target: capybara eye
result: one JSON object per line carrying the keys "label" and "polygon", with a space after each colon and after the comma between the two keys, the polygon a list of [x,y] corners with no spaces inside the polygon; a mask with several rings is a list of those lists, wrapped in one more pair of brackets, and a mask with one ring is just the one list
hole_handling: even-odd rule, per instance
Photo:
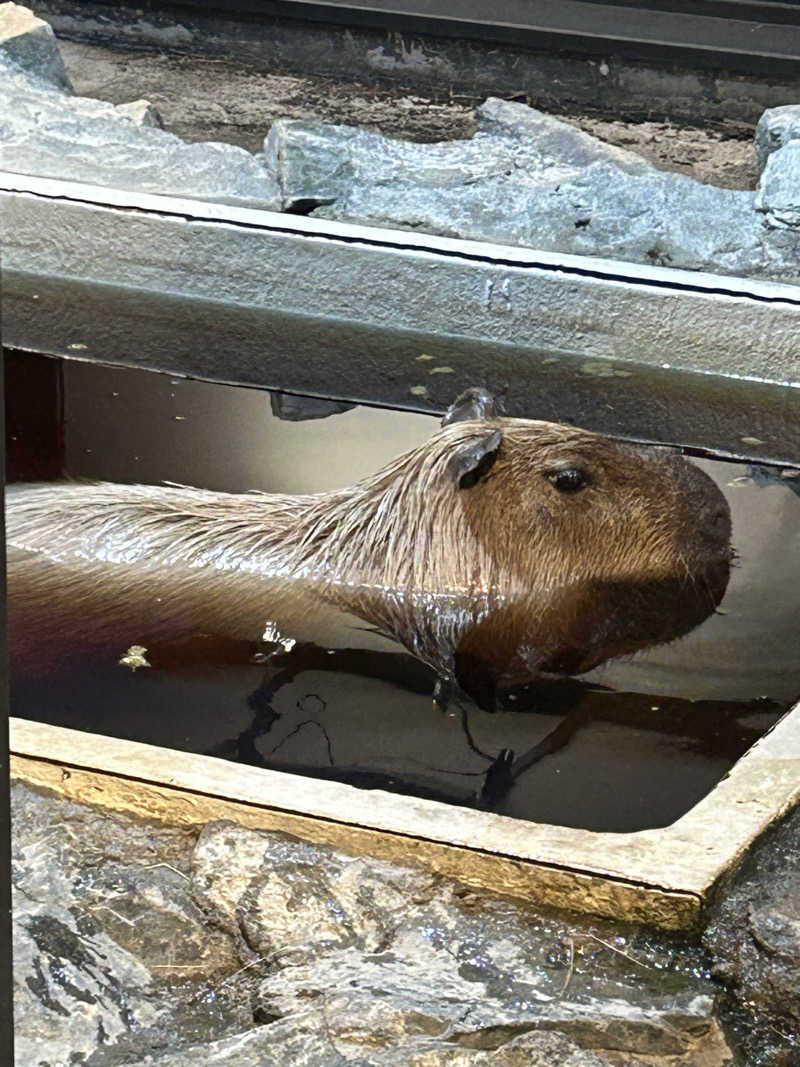
{"label": "capybara eye", "polygon": [[549,472],[546,476],[553,486],[560,492],[574,492],[582,488],[588,484],[589,480],[588,476],[584,470],[576,467],[571,467]]}

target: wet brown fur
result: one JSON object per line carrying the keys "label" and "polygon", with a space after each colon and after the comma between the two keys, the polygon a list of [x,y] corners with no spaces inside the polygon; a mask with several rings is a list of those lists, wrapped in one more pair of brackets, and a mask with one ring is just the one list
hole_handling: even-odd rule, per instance
{"label": "wet brown fur", "polygon": [[[725,500],[709,478],[682,458],[662,450],[644,450],[577,429],[548,423],[500,418],[458,422],[440,429],[429,441],[352,488],[310,496],[217,493],[180,487],[73,484],[12,487],[8,503],[9,585],[12,647],[55,647],[68,626],[70,643],[116,641],[117,654],[134,641],[146,644],[161,635],[195,631],[256,641],[268,619],[299,618],[325,602],[394,638],[445,677],[456,678],[473,694],[505,684],[526,680],[542,669],[578,673],[607,659],[684,634],[714,610],[726,587],[730,556],[730,520]],[[491,467],[472,488],[459,488],[453,460],[500,430],[502,439]],[[565,465],[586,470],[590,484],[574,493],[561,493],[548,478]]]}

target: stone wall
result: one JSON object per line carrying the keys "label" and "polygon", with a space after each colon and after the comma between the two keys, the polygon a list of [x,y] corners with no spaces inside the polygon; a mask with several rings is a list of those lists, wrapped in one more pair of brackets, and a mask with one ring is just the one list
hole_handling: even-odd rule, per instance
{"label": "stone wall", "polygon": [[473,137],[420,145],[358,127],[279,118],[265,136],[263,152],[251,153],[236,145],[218,142],[188,144],[160,127],[157,113],[145,100],[117,106],[72,94],[51,28],[20,5],[0,4],[0,166],[8,170],[149,192],[159,192],[401,229],[538,249],[719,273],[794,281],[800,276],[800,107],[789,104],[763,113],[755,139],[761,173],[756,190],[722,188],[656,167],[637,153],[605,143],[569,124],[519,103],[490,98],[476,110]]}

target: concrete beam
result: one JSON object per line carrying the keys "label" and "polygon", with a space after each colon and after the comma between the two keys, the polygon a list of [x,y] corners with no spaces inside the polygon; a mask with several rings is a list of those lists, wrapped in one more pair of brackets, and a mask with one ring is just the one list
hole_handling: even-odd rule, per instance
{"label": "concrete beam", "polygon": [[791,286],[435,237],[10,174],[0,174],[0,234],[3,244],[4,344],[20,349],[164,371],[194,377],[429,411],[443,410],[459,389],[480,382],[508,386],[511,414],[552,419],[636,439],[677,443],[720,454],[800,465],[800,289]]}

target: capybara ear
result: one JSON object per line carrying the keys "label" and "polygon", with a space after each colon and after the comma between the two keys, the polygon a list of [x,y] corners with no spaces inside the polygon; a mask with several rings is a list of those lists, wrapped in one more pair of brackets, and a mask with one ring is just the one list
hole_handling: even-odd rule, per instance
{"label": "capybara ear", "polygon": [[508,387],[506,385],[497,395],[482,387],[472,387],[462,392],[449,407],[440,422],[443,427],[456,422],[476,419],[487,420],[498,418],[505,414],[505,406],[504,395]]}
{"label": "capybara ear", "polygon": [[497,430],[464,442],[454,451],[448,463],[449,472],[459,489],[471,489],[489,472],[496,459],[502,439],[502,431]]}

